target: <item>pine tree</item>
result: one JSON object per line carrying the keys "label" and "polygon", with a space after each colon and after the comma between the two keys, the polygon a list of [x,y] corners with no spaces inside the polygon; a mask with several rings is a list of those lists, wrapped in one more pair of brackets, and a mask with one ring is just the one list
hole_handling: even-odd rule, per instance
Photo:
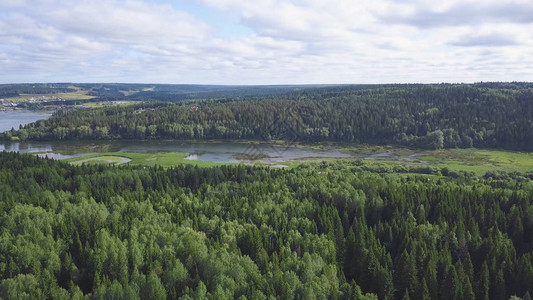
{"label": "pine tree", "polygon": [[488,266],[486,261],[485,260],[482,264],[479,275],[478,280],[476,292],[476,299],[489,300],[490,284],[490,278]]}
{"label": "pine tree", "polygon": [[419,298],[423,300],[427,300],[431,299],[430,296],[429,289],[426,282],[425,277],[422,281],[422,285],[421,283],[420,288],[421,290],[417,294],[421,296]]}
{"label": "pine tree", "polygon": [[416,294],[418,282],[416,264],[414,255],[410,255],[405,249],[397,261],[395,269],[395,278],[396,282],[395,287],[401,291],[406,289],[410,290],[412,294]]}
{"label": "pine tree", "polygon": [[495,274],[493,283],[490,285],[493,287],[492,292],[493,290],[492,297],[490,298],[497,299],[505,299],[506,295],[505,286],[505,280],[502,269],[499,269]]}
{"label": "pine tree", "polygon": [[454,266],[450,265],[447,269],[444,277],[442,285],[440,294],[442,299],[458,299],[460,296],[460,283]]}

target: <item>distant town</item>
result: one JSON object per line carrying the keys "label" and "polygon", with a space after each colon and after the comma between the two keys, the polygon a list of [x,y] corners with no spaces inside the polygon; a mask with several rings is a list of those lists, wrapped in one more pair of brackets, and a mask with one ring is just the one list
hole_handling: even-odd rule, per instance
{"label": "distant town", "polygon": [[62,102],[66,100],[62,98],[54,96],[33,96],[23,100],[6,99],[4,98],[0,99],[0,111],[5,111],[20,110],[26,108],[26,105],[21,105],[22,103],[27,104],[35,104],[39,105],[40,104],[45,105],[50,102]]}
{"label": "distant town", "polygon": [[5,99],[0,99],[0,105],[1,103],[0,110],[0,111],[5,110],[11,110],[18,109],[18,104],[14,102],[9,101]]}

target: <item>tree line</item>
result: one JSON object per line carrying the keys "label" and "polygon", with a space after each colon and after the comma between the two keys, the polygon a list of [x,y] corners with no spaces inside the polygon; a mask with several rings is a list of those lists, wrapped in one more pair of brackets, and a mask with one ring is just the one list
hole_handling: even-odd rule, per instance
{"label": "tree line", "polygon": [[392,85],[388,86],[366,87],[339,86],[309,89],[266,98],[241,100],[233,99],[172,104],[146,103],[134,106],[93,109],[61,110],[47,121],[40,121],[0,135],[4,139],[56,140],[61,139],[238,139],[261,140],[294,140],[306,142],[318,142],[325,141],[394,144],[426,149],[481,147],[533,151],[533,90],[519,86],[489,87],[470,85]]}

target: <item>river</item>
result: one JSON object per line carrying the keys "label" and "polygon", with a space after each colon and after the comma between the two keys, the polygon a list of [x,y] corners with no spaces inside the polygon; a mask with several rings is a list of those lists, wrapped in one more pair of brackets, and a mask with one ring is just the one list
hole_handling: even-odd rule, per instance
{"label": "river", "polygon": [[[216,142],[194,141],[158,140],[140,140],[136,141],[119,140],[115,141],[84,141],[24,142],[0,142],[0,151],[10,151],[24,153],[34,153],[38,155],[60,160],[83,156],[88,154],[110,152],[160,152],[164,151],[188,153],[190,155],[185,159],[208,161],[219,163],[232,163],[253,161],[274,164],[289,161],[317,158],[354,158],[377,159],[405,159],[391,152],[368,155],[360,155],[345,153],[334,147],[325,147],[321,149],[316,149],[288,144],[255,143],[247,142]],[[0,112],[0,132],[9,130],[34,121],[47,118],[52,114],[48,112],[15,111]]]}
{"label": "river", "polygon": [[47,142],[0,142],[0,151],[11,151],[23,153],[37,153],[41,156],[57,159],[65,159],[82,156],[93,153],[108,152],[140,152],[138,153],[170,151],[189,153],[187,159],[209,161],[220,163],[229,163],[247,161],[253,158],[257,161],[268,163],[274,163],[294,160],[314,158],[348,158],[353,156],[333,148],[320,150],[314,149],[309,149],[291,145],[275,145],[267,143],[216,142],[207,142],[191,141],[187,142],[171,140],[167,141],[141,141],[89,141]]}

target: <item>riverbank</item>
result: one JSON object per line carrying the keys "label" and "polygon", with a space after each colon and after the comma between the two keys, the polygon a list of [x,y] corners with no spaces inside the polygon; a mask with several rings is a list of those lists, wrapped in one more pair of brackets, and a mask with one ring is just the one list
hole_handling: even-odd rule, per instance
{"label": "riverbank", "polygon": [[[72,162],[99,163],[106,163],[105,156],[124,157],[132,160],[122,164],[135,165],[160,165],[164,167],[170,167],[181,164],[192,164],[204,167],[226,164],[246,164],[295,167],[308,162],[348,160],[348,161],[361,160],[367,164],[387,166],[403,165],[410,167],[431,168],[435,170],[446,168],[451,171],[483,175],[487,172],[495,171],[533,173],[533,154],[508,151],[473,149],[457,149],[423,150],[392,146],[360,144],[308,143],[294,143],[288,144],[281,141],[266,142],[254,141],[231,141],[209,140],[205,141],[147,140],[118,140],[112,141],[5,142],[0,142],[0,151],[9,151],[38,154],[50,158]],[[113,160],[108,162],[115,165],[116,161]]]}
{"label": "riverbank", "polygon": [[309,162],[332,161],[358,161],[363,164],[377,168],[385,168],[401,166],[408,168],[425,168],[437,172],[443,169],[460,174],[472,173],[478,176],[482,176],[488,172],[505,172],[510,173],[517,172],[525,174],[533,174],[533,153],[526,153],[477,149],[452,149],[428,151],[423,151],[400,148],[386,148],[385,152],[368,154],[368,146],[361,146],[353,145],[350,149],[344,148],[358,154],[345,157],[317,157],[309,156],[292,159],[285,159],[278,157],[278,159],[264,158],[253,159],[249,156],[233,155],[232,159],[221,162],[207,160],[217,155],[212,153],[192,154],[188,152],[165,151],[161,152],[110,152],[72,158],[67,161],[73,162],[82,161],[87,158],[96,158],[104,156],[116,156],[131,159],[130,165],[145,165],[149,166],[158,165],[165,167],[170,167],[182,164],[192,164],[203,167],[210,167],[223,164],[231,164],[240,163],[293,168]]}

